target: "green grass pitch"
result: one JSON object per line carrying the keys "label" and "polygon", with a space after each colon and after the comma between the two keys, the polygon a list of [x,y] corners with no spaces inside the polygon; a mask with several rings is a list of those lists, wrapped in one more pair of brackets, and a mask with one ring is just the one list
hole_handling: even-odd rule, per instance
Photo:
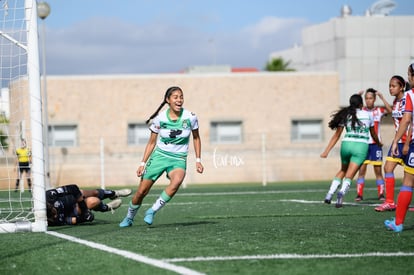
{"label": "green grass pitch", "polygon": [[408,212],[403,233],[395,233],[386,230],[382,221],[394,216],[394,212],[377,213],[373,208],[380,203],[376,197],[375,182],[368,181],[365,188],[364,201],[355,204],[355,184],[345,198],[345,206],[338,210],[333,206],[322,203],[330,182],[269,183],[266,187],[259,184],[224,184],[188,186],[179,190],[176,196],[155,217],[153,225],[149,226],[143,222],[143,214],[161,192],[163,186],[154,186],[137,215],[133,227],[119,229],[118,225],[126,213],[130,198],[123,198],[124,204],[113,213],[95,213],[95,222],[77,226],[49,227],[50,233],[22,233],[0,234],[0,274],[201,274],[404,274],[408,274],[414,271],[414,212]]}

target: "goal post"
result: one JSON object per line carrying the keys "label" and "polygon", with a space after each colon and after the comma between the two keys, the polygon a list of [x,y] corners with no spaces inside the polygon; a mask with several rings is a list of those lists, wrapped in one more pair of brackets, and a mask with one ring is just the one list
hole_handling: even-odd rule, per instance
{"label": "goal post", "polygon": [[[0,0],[0,14],[2,21],[0,27],[0,47],[1,84],[2,90],[5,86],[9,89],[10,99],[10,118],[7,133],[3,133],[8,139],[9,146],[6,147],[2,162],[2,174],[0,180],[4,182],[0,184],[0,233],[21,232],[19,231],[42,232],[47,230],[46,202],[45,193],[46,188],[45,181],[44,154],[44,147],[42,113],[42,96],[40,86],[39,53],[37,21],[37,0]],[[14,189],[19,170],[14,167],[16,160],[15,151],[21,138],[25,138],[31,150],[31,168],[32,190],[23,193]],[[23,177],[20,184],[25,185]]]}

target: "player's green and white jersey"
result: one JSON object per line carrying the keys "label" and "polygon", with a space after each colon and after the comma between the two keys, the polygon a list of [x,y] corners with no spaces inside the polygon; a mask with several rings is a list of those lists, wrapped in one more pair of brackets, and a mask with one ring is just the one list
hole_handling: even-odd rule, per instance
{"label": "player's green and white jersey", "polygon": [[348,117],[345,127],[346,128],[346,132],[344,136],[343,141],[348,141],[368,143],[369,142],[370,134],[370,127],[373,127],[374,125],[372,114],[364,110],[358,109],[357,112],[357,117],[360,123],[356,123],[354,129],[352,129],[351,124],[352,126],[351,116]]}
{"label": "player's green and white jersey", "polygon": [[170,153],[186,156],[188,152],[189,146],[190,137],[193,130],[198,129],[198,121],[197,117],[194,113],[182,108],[180,116],[176,121],[171,120],[169,116],[169,108],[159,113],[153,120],[149,128],[153,132],[158,134],[157,147],[163,151]]}

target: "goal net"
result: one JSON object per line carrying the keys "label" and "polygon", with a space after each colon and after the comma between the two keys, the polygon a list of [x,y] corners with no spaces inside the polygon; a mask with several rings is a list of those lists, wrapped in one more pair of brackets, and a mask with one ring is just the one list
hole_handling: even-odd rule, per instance
{"label": "goal net", "polygon": [[[39,56],[37,21],[37,2],[33,0],[0,0],[0,83],[1,87],[0,102],[0,233],[17,232],[21,231],[42,232],[47,230],[47,225],[45,195],[45,182],[42,116],[42,98],[40,89]],[[23,157],[17,159],[17,153]],[[21,148],[26,142],[26,149]],[[22,166],[26,162],[29,166]]]}

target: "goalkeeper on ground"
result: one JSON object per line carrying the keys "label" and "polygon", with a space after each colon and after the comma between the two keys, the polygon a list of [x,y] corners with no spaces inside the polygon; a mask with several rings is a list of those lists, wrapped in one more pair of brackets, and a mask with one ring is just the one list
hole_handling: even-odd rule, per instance
{"label": "goalkeeper on ground", "polygon": [[[115,191],[113,190],[98,189],[92,190],[81,190],[77,185],[73,184],[71,185],[67,185],[52,189],[46,191],[47,212],[48,226],[74,225],[86,222],[91,222],[94,220],[94,216],[91,210],[102,212],[112,211],[119,207],[122,203],[122,200],[118,198],[131,195],[131,189],[124,189]],[[112,201],[107,204],[102,201],[109,197]]]}

